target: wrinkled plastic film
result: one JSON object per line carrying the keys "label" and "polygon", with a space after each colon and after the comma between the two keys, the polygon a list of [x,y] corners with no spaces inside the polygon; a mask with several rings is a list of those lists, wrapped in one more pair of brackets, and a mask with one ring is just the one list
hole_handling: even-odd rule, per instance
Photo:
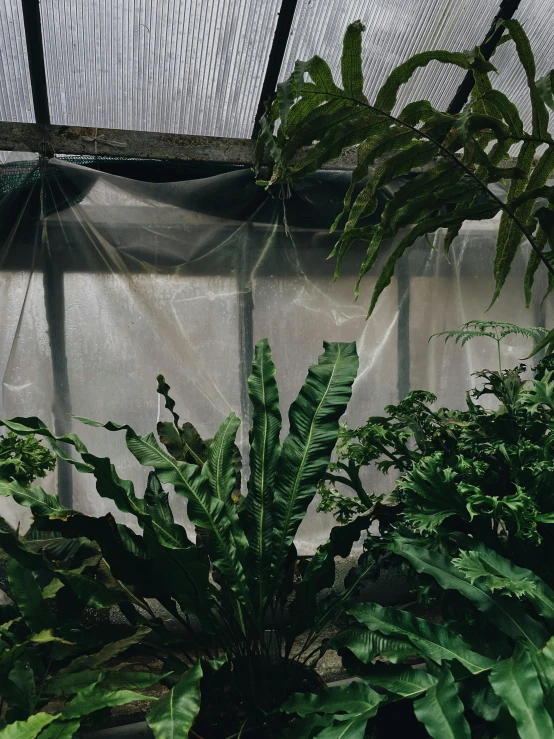
{"label": "wrinkled plastic film", "polygon": [[[462,346],[436,338],[427,343],[431,334],[456,327],[467,320],[486,317],[534,326],[551,318],[540,311],[540,289],[531,308],[525,309],[522,284],[528,249],[522,246],[499,301],[485,314],[493,292],[492,263],[497,221],[468,223],[445,257],[440,231],[432,240],[434,249],[423,239],[406,254],[370,320],[365,320],[371,293],[387,254],[364,279],[359,300],[354,302],[354,288],[364,252],[363,244],[354,245],[344,259],[339,280],[333,281],[334,260],[327,260],[336,238],[327,231],[340,208],[349,177],[348,173],[322,172],[296,184],[289,198],[271,197],[255,184],[251,171],[243,170],[186,182],[159,184],[129,180],[53,159],[39,178],[31,162],[27,181],[0,201],[0,224],[4,230],[0,267],[2,417],[37,415],[51,428],[76,432],[96,455],[110,457],[122,478],[131,479],[141,495],[147,475],[126,449],[124,435],[84,426],[69,414],[130,424],[139,434],[150,432],[167,413],[156,391],[156,374],[165,375],[182,421],[191,421],[203,437],[212,438],[223,419],[233,410],[244,419],[238,436],[247,478],[249,409],[246,383],[255,341],[266,336],[272,345],[286,433],[288,408],[298,393],[309,367],[322,351],[322,341],[357,341],[361,366],[346,420],[353,427],[398,400],[411,388],[432,390],[438,397],[437,404],[462,408],[473,370],[496,367],[496,346],[481,339]],[[135,523],[95,492],[94,477],[67,469],[52,474],[44,483],[45,489],[71,495],[74,507],[95,516],[111,512],[122,522]],[[315,501],[296,538],[300,553],[309,553],[327,537],[333,518],[315,512]],[[514,365],[532,349],[529,340],[504,345],[504,366]],[[369,489],[386,493],[393,481],[371,470],[364,481]],[[2,499],[3,514],[12,523],[29,521],[22,509]],[[186,501],[177,495],[171,497],[177,520],[184,521]]]}

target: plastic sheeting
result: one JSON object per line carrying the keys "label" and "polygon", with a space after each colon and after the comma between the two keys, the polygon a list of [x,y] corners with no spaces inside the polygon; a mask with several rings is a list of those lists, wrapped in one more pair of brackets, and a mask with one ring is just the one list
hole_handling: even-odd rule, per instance
{"label": "plastic sheeting", "polygon": [[[2,378],[2,416],[36,415],[59,431],[76,431],[95,454],[111,456],[121,477],[132,479],[140,491],[146,475],[125,448],[123,435],[81,425],[70,414],[130,424],[139,434],[151,431],[166,412],[156,392],[156,374],[163,373],[170,384],[182,419],[192,421],[203,436],[210,438],[231,409],[243,418],[238,440],[246,461],[249,415],[246,381],[255,340],[268,336],[272,346],[284,418],[307,372],[321,351],[322,340],[357,341],[361,367],[347,415],[348,424],[358,424],[405,395],[411,387],[435,391],[441,405],[463,406],[472,370],[496,366],[495,344],[473,341],[464,347],[429,338],[432,333],[457,327],[466,320],[483,317],[492,293],[492,259],[496,222],[467,223],[446,259],[437,233],[433,250],[424,239],[400,263],[394,281],[382,296],[373,317],[366,322],[366,309],[381,263],[364,279],[360,301],[353,302],[353,291],[364,245],[353,246],[345,259],[340,279],[333,281],[333,262],[326,259],[335,240],[327,231],[340,207],[349,173],[322,172],[296,184],[288,199],[273,198],[256,185],[251,170],[240,170],[193,181],[155,184],[126,179],[52,159],[40,177],[31,161],[27,180],[0,201],[0,226],[4,245],[0,254],[0,374]],[[94,491],[94,479],[63,466],[45,484],[86,513],[113,512],[121,521],[126,518]],[[502,296],[487,316],[533,326],[549,320],[536,306],[525,310],[521,279],[527,252],[522,248]],[[307,553],[325,539],[333,519],[315,512],[315,503],[298,534],[299,551]],[[525,340],[504,346],[504,366],[517,363],[532,348]],[[392,481],[371,472],[366,485],[384,493]],[[13,524],[23,511],[2,500],[3,512]],[[185,500],[173,497],[177,516],[184,517]]]}

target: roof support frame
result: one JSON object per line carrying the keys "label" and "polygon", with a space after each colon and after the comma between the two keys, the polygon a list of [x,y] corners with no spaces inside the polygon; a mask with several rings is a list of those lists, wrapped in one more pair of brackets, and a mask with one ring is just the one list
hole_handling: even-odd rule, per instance
{"label": "roof support frame", "polygon": [[257,138],[259,130],[259,121],[264,112],[266,100],[272,96],[277,86],[280,71],[283,61],[289,36],[291,31],[297,4],[297,0],[282,0],[265,74],[258,105],[252,135],[253,139]]}
{"label": "roof support frame", "polygon": [[45,65],[39,0],[21,0],[25,34],[26,45],[35,117],[36,124],[47,127],[50,123],[50,116]]}
{"label": "roof support frame", "polygon": [[[492,56],[505,29],[498,23],[502,20],[508,20],[512,18],[520,5],[521,0],[502,0],[497,14],[493,20],[490,28],[484,40],[479,47],[484,58],[488,61]],[[447,109],[447,113],[452,114],[460,113],[464,106],[468,101],[475,82],[472,71],[466,72],[466,74]]]}

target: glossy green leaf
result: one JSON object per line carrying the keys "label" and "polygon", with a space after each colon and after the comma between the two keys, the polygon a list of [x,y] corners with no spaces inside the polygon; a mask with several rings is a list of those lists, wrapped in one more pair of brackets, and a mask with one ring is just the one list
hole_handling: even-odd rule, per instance
{"label": "glossy green leaf", "polygon": [[275,470],[280,451],[279,437],[281,428],[281,417],[277,384],[275,378],[275,368],[267,338],[256,343],[252,371],[248,379],[248,390],[253,409],[250,439],[250,476],[248,484],[248,493],[241,516],[249,543],[254,572],[252,576],[258,584],[259,601],[263,602],[265,596],[269,575],[273,542],[273,533],[272,510],[275,480]]}
{"label": "glossy green leaf", "polygon": [[214,437],[213,442],[209,448],[207,461],[203,471],[210,483],[214,495],[224,503],[228,502],[236,485],[236,477],[233,460],[233,456],[236,436],[241,420],[232,412],[221,425]]}
{"label": "glossy green leaf", "polygon": [[21,565],[15,559],[9,558],[7,565],[7,574],[14,601],[18,606],[25,621],[33,633],[49,628],[53,625],[53,618],[48,608],[44,603],[41,590],[32,572]]}
{"label": "glossy green leaf", "polygon": [[416,655],[419,650],[408,639],[395,636],[386,636],[377,632],[358,627],[347,629],[330,639],[328,643],[329,647],[338,651],[346,648],[352,652],[363,664],[369,664],[378,656],[384,657],[393,664],[404,661],[408,657]]}
{"label": "glossy green leaf", "polygon": [[554,726],[550,717],[543,704],[544,696],[538,676],[529,654],[519,645],[511,658],[498,663],[492,670],[489,678],[494,691],[502,700],[507,707],[509,712],[516,722],[520,739],[542,739],[548,736],[554,735]]}
{"label": "glossy green leaf", "polygon": [[200,710],[200,682],[203,672],[199,661],[197,662],[171,690],[168,695],[158,701],[153,707],[147,716],[147,722],[154,735],[155,739],[180,739],[187,736]]}
{"label": "glossy green leaf", "polygon": [[43,728],[58,718],[60,714],[48,714],[43,712],[39,712],[29,717],[27,720],[17,721],[6,726],[0,730],[0,739],[35,739],[39,734]]}
{"label": "glossy green leaf", "polygon": [[355,343],[324,343],[324,352],[319,358],[318,364],[310,367],[305,383],[289,411],[290,432],[283,444],[277,466],[273,514],[275,537],[274,565],[277,569],[281,566],[298,527],[316,491],[316,485],[324,474],[338,435],[338,422],[345,410],[351,394],[358,367],[358,359]]}
{"label": "glossy green leaf", "polygon": [[470,739],[471,735],[470,727],[464,715],[464,706],[458,695],[454,679],[449,670],[445,666],[437,683],[429,688],[425,696],[417,700],[414,704],[415,715],[425,726],[430,736],[434,739]]}
{"label": "glossy green leaf", "polygon": [[81,689],[76,697],[71,700],[61,711],[61,716],[65,719],[74,719],[81,718],[95,711],[110,707],[121,706],[136,701],[153,701],[157,698],[136,693],[130,690],[105,690],[101,683],[96,683]]}
{"label": "glossy green leaf", "polygon": [[491,668],[492,660],[475,652],[458,636],[445,627],[414,616],[407,612],[388,607],[383,607],[376,604],[367,603],[357,605],[347,611],[372,631],[378,631],[382,634],[396,636],[409,640],[420,653],[440,664],[454,660],[458,661],[472,673],[477,674]]}
{"label": "glossy green leaf", "polygon": [[76,732],[79,730],[81,723],[81,719],[73,719],[65,721],[58,719],[47,726],[40,734],[40,739],[70,739],[75,736]]}
{"label": "glossy green leaf", "polygon": [[466,597],[498,627],[505,633],[515,639],[521,639],[532,647],[541,648],[548,640],[548,633],[539,623],[528,615],[522,605],[512,599],[497,595],[484,585],[476,583],[471,584],[447,557],[413,545],[403,540],[387,545],[390,550],[407,559],[418,572],[430,575],[446,590],[456,590]]}

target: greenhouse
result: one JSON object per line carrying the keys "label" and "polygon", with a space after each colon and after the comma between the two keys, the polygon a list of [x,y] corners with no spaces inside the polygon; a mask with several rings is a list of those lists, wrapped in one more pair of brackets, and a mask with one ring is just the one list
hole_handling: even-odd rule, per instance
{"label": "greenhouse", "polygon": [[554,2],[543,0],[4,0],[0,5],[0,606],[0,739],[185,739],[419,739],[554,739]]}

